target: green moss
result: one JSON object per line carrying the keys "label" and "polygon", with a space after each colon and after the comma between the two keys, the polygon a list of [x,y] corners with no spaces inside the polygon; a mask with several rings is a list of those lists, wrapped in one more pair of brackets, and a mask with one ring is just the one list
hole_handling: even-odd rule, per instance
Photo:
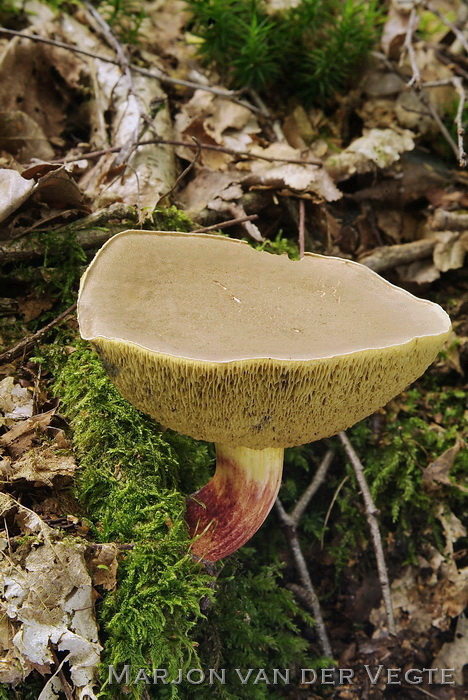
{"label": "green moss", "polygon": [[[280,566],[253,556],[252,550],[245,549],[217,568],[219,573],[215,589],[212,577],[188,556],[189,541],[184,520],[185,496],[207,481],[212,468],[212,447],[163,429],[123,399],[108,379],[96,353],[81,341],[63,337],[59,346],[50,346],[39,359],[57,372],[53,390],[60,399],[60,411],[69,419],[75,452],[80,466],[76,491],[90,521],[94,539],[135,545],[124,552],[120,564],[116,591],[106,595],[98,608],[104,651],[102,665],[102,697],[120,697],[119,686],[105,684],[110,663],[119,671],[128,663],[133,669],[165,668],[171,677],[177,677],[178,669],[227,667],[266,668],[270,663],[290,666],[307,647],[294,621],[301,613],[290,592],[282,588]],[[205,697],[213,686],[187,688],[183,685],[145,687],[151,697]],[[218,697],[229,698],[244,697],[267,698],[265,687],[259,686],[244,696],[235,677],[219,690]],[[130,698],[142,697],[142,683],[130,686]],[[76,349],[69,355],[64,347],[71,344]]]}
{"label": "green moss", "polygon": [[153,210],[151,214],[151,220],[155,230],[189,232],[193,229],[193,224],[190,218],[182,211],[173,205],[168,207],[158,207]]}
{"label": "green moss", "polygon": [[251,87],[260,90],[278,91],[282,96],[289,95],[297,96],[310,105],[318,98],[326,98],[344,87],[356,73],[356,68],[366,55],[376,38],[376,28],[381,18],[377,2],[354,0],[303,0],[295,7],[273,13],[269,12],[265,3],[260,0],[187,0],[193,23],[192,31],[202,38],[198,54],[209,65],[214,64],[228,83],[239,88]]}

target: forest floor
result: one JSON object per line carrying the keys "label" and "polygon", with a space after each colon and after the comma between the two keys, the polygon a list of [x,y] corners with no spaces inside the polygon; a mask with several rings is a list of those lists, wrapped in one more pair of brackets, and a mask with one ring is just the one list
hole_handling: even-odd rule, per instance
{"label": "forest floor", "polygon": [[[432,698],[458,700],[466,696],[468,661],[468,524],[467,379],[468,359],[468,178],[464,140],[468,10],[463,2],[387,3],[376,43],[351,86],[313,104],[255,89],[234,90],[196,55],[200,43],[183,0],[155,0],[128,15],[67,3],[59,10],[38,1],[0,9],[0,501],[0,698],[169,697],[192,698]],[[347,432],[376,504],[395,621],[385,605],[365,504],[342,440],[335,438],[287,451],[280,503],[289,513],[321,469],[322,478],[296,526],[301,560],[310,579],[301,571],[279,506],[245,550],[210,570],[194,566],[182,520],[184,497],[205,481],[214,461],[211,447],[162,431],[117,395],[89,346],[80,339],[75,310],[79,278],[99,247],[114,234],[130,228],[225,232],[270,252],[299,257],[306,251],[356,260],[419,297],[439,303],[453,319],[452,337],[426,374],[385,407]],[[106,682],[108,665],[140,667],[143,661],[151,668],[226,669],[227,683],[161,686],[128,680],[118,689]],[[320,668],[351,669],[353,682],[323,676]],[[233,669],[254,669],[257,682],[240,686]],[[272,681],[273,668],[291,671],[290,683]],[[145,464],[156,460],[154,489]],[[140,464],[134,477],[125,462]],[[324,628],[317,624],[317,598]]]}

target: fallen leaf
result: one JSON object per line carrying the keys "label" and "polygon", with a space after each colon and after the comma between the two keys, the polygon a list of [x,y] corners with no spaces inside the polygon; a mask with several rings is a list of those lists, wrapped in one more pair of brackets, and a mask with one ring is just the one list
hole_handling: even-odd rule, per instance
{"label": "fallen leaf", "polygon": [[112,543],[107,543],[98,546],[96,553],[88,560],[88,569],[92,576],[94,585],[100,585],[106,590],[114,590],[117,584],[116,575],[118,566],[117,559],[118,550],[116,545]]}
{"label": "fallen leaf", "polygon": [[73,456],[57,454],[57,451],[53,447],[46,445],[41,446],[30,450],[12,464],[9,471],[8,481],[13,482],[24,480],[32,483],[37,486],[45,485],[51,487],[54,480],[59,476],[72,478],[77,466]]}
{"label": "fallen leaf", "polygon": [[423,471],[423,480],[426,486],[430,489],[434,489],[436,484],[441,484],[454,486],[463,491],[468,493],[468,488],[458,485],[451,480],[449,476],[450,471],[453,466],[456,456],[465,445],[464,440],[458,439],[452,447],[446,450],[426,468]]}
{"label": "fallen leaf", "polygon": [[442,272],[463,267],[465,257],[468,252],[468,232],[446,231],[436,233],[437,242],[434,248],[433,259],[436,268]]}
{"label": "fallen leaf", "polygon": [[33,296],[28,298],[19,299],[19,310],[23,315],[25,323],[37,318],[45,311],[51,309],[54,304],[54,300],[51,299],[44,296],[39,298]]}
{"label": "fallen leaf", "polygon": [[401,133],[388,129],[379,129],[375,128],[367,131],[364,136],[355,140],[343,151],[339,154],[331,156],[325,161],[325,167],[335,181],[345,180],[355,174],[370,172],[376,167],[381,168],[387,168],[397,161],[402,153],[412,150],[415,146],[414,135],[411,131],[406,130]]}
{"label": "fallen leaf", "polygon": [[20,175],[17,171],[10,169],[0,169],[0,222],[4,221],[9,215],[21,206],[29,197],[35,188],[35,183],[27,180]]}
{"label": "fallen leaf", "polygon": [[54,152],[44,132],[41,127],[34,119],[24,112],[19,110],[13,110],[0,112],[0,147],[13,155],[18,160],[22,162],[27,162],[32,158],[38,158],[46,160],[51,160],[54,156]]}
{"label": "fallen leaf", "polygon": [[20,457],[32,447],[37,431],[44,432],[49,425],[56,410],[57,409],[53,408],[46,412],[34,416],[15,425],[7,432],[0,436],[0,444],[5,446],[10,456],[16,460]]}
{"label": "fallen leaf", "polygon": [[453,641],[444,644],[432,663],[432,667],[437,669],[434,677],[434,681],[439,684],[442,680],[440,669],[454,669],[452,677],[457,685],[464,686],[464,677],[463,670],[464,666],[468,665],[468,618],[464,615],[460,615],[458,619]]}

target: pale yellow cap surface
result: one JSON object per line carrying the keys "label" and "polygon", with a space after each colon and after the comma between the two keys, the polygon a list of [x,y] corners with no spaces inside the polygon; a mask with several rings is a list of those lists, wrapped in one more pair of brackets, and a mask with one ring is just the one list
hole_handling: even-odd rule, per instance
{"label": "pale yellow cap surface", "polygon": [[450,319],[438,305],[422,300],[394,286],[363,266],[343,259],[307,254],[300,262],[254,250],[246,244],[220,236],[166,232],[130,231],[117,234],[100,250],[82,279],[78,307],[81,335],[96,345],[115,384],[128,400],[166,426],[199,439],[259,449],[297,445],[332,435],[374,412],[424,372],[442,346],[450,330]]}

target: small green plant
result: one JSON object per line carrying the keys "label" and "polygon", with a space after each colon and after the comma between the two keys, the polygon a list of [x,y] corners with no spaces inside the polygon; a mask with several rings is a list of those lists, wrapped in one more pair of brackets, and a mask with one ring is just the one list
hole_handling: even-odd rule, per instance
{"label": "small green plant", "polygon": [[376,0],[303,0],[298,6],[285,11],[269,14],[262,0],[186,0],[192,15],[193,32],[202,38],[199,50],[200,57],[207,65],[215,65],[227,83],[238,88],[250,87],[260,90],[275,88],[283,95],[297,95],[306,103],[326,98],[346,86],[375,40],[381,14]]}

